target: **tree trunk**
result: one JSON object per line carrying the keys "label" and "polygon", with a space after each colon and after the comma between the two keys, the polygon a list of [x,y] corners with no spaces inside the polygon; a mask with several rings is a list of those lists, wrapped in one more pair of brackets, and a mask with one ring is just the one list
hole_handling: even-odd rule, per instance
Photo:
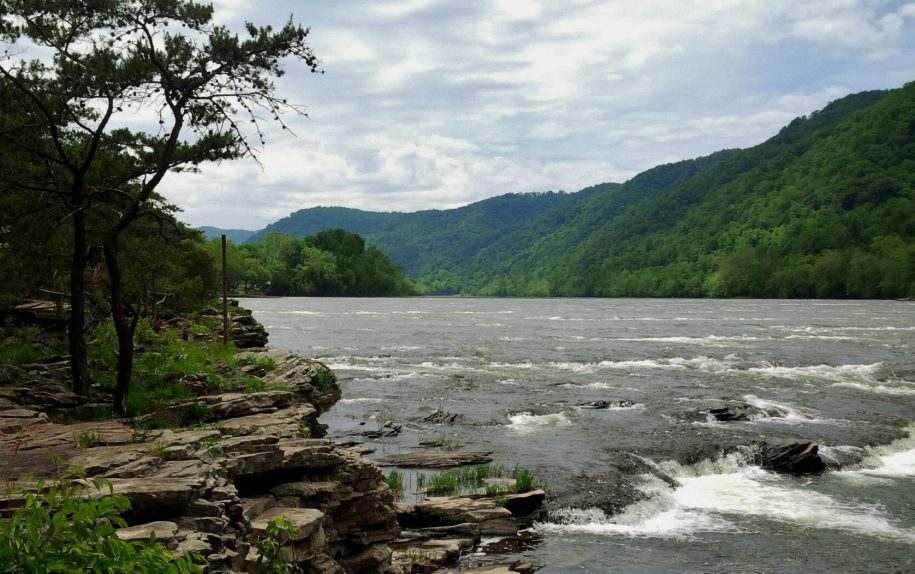
{"label": "tree trunk", "polygon": [[81,210],[77,209],[73,214],[73,228],[74,234],[73,259],[71,267],[70,290],[69,342],[72,389],[74,393],[83,396],[88,396],[90,392],[90,378],[88,366],[88,360],[84,329],[86,320],[85,273],[88,256],[87,237],[85,215]]}
{"label": "tree trunk", "polygon": [[118,258],[117,239],[104,242],[103,248],[110,284],[110,297],[113,321],[117,335],[118,345],[118,353],[116,377],[116,384],[113,408],[121,416],[126,415],[126,400],[132,376],[134,353],[133,340],[138,318],[136,314],[130,321],[126,315],[121,282],[121,271]]}

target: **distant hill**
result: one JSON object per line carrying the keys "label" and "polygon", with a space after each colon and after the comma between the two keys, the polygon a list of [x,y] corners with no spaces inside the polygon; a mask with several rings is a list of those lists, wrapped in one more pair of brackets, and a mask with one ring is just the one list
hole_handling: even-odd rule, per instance
{"label": "distant hill", "polygon": [[213,238],[217,238],[224,234],[226,235],[228,240],[230,240],[234,243],[243,243],[249,240],[252,235],[257,232],[253,231],[240,229],[224,229],[207,226],[203,226],[198,228],[204,233],[204,237],[208,240]]}
{"label": "distant hill", "polygon": [[575,193],[507,194],[452,210],[409,213],[376,213],[340,208],[303,209],[259,232],[281,231],[298,237],[336,226],[361,234],[431,292],[494,295],[844,297],[915,297],[915,82],[897,90],[866,92],[845,97],[806,117],[797,118],[769,140],[749,149],[720,151],[709,156],[656,167],[622,184],[601,184]]}

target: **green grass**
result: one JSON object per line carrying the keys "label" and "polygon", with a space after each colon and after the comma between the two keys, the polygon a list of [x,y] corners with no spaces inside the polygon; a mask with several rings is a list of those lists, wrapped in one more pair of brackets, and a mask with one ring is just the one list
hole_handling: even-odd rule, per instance
{"label": "green grass", "polygon": [[0,341],[0,363],[18,365],[42,362],[59,355],[57,351],[44,345],[39,342],[40,328],[33,326],[10,329],[7,336]]}
{"label": "green grass", "polygon": [[395,470],[392,471],[386,476],[385,481],[393,494],[396,500],[404,500],[404,475],[400,472]]}
{"label": "green grass", "polygon": [[147,453],[151,456],[159,458],[165,458],[166,447],[165,443],[161,441],[157,441],[148,449]]}
{"label": "green grass", "polygon": [[[152,329],[148,319],[142,319],[138,325],[135,339],[137,344],[143,347],[145,351],[136,353],[134,360],[134,374],[127,400],[127,415],[133,417],[159,410],[173,402],[192,399],[197,396],[188,386],[179,381],[166,381],[167,375],[175,373],[205,373],[210,385],[218,387],[226,382],[220,371],[222,367],[236,368],[239,364],[235,348],[207,341],[184,341],[175,330],[166,329],[158,333]],[[117,340],[114,328],[110,323],[102,323],[95,328],[90,335],[89,355],[91,376],[104,389],[110,392],[114,390],[117,355]]]}
{"label": "green grass", "polygon": [[250,357],[247,361],[248,364],[257,366],[263,369],[268,372],[274,371],[277,367],[277,362],[271,357]]}
{"label": "green grass", "polygon": [[[508,494],[523,493],[543,486],[530,472],[525,469],[517,467],[509,472],[503,466],[484,464],[464,467],[433,474],[416,473],[417,488],[429,495],[436,496],[452,496],[462,494],[468,494],[485,488],[486,495],[490,497],[499,497]],[[514,485],[486,485],[485,480],[491,478],[511,478],[515,480]]]}
{"label": "green grass", "polygon": [[89,448],[101,444],[102,440],[100,434],[94,430],[84,430],[73,435],[74,442],[74,446],[79,449]]}
{"label": "green grass", "polygon": [[263,380],[256,377],[248,377],[244,382],[246,392],[251,393],[258,392],[262,392],[267,390],[267,386]]}

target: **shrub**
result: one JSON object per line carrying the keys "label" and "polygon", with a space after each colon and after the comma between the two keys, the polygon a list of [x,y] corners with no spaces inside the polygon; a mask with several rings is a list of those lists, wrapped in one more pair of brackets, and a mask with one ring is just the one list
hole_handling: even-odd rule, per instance
{"label": "shrub", "polygon": [[335,379],[334,375],[330,370],[326,369],[320,369],[316,374],[314,378],[314,385],[318,388],[323,390],[329,388],[333,383]]}
{"label": "shrub", "polygon": [[[202,573],[202,568],[194,564],[191,557],[176,557],[153,539],[146,543],[123,541],[116,535],[116,527],[127,526],[120,514],[129,509],[129,502],[125,497],[112,495],[109,482],[94,481],[88,485],[65,477],[52,484],[38,483],[37,491],[23,494],[24,507],[15,511],[8,521],[0,521],[0,571],[9,574],[47,574],[87,572],[103,572],[107,574],[179,574]],[[102,491],[107,485],[108,495]]]}

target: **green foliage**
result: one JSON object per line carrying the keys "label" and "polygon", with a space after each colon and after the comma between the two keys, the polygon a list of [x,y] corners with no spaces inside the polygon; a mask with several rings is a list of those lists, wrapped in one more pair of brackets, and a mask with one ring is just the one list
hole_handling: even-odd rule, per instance
{"label": "green foliage", "polygon": [[[365,241],[358,235],[339,229],[331,229],[300,239],[277,233],[267,233],[259,244],[246,244],[239,246],[227,242],[227,265],[231,288],[247,291],[256,289],[275,295],[362,296],[390,296],[415,294],[415,290],[409,282],[403,278],[399,269],[376,247],[365,247]],[[215,266],[221,257],[221,240],[210,241],[210,253]]]}
{"label": "green foliage", "polygon": [[271,357],[253,357],[248,360],[248,364],[256,366],[263,369],[269,373],[277,368],[277,364],[275,359]]}
{"label": "green foliage", "polygon": [[256,377],[248,377],[244,382],[245,388],[247,393],[262,392],[267,390],[267,385],[263,380]]}
{"label": "green foliage", "polygon": [[9,520],[0,521],[0,572],[7,574],[52,574],[98,572],[113,574],[186,574],[203,572],[202,568],[194,564],[190,557],[176,557],[153,539],[145,543],[123,541],[116,535],[116,528],[126,526],[120,515],[130,507],[126,497],[111,495],[110,484],[96,480],[88,485],[65,477],[56,483],[38,483],[36,492],[23,492],[23,507],[13,512]]}
{"label": "green foliage", "polygon": [[297,529],[286,517],[278,517],[269,521],[266,530],[266,536],[257,542],[256,546],[258,553],[257,563],[265,574],[295,574],[302,571],[295,565],[284,558],[292,549],[288,542],[297,535]]}
{"label": "green foliage", "polygon": [[161,441],[157,441],[148,449],[147,453],[151,456],[163,459],[165,458],[166,448],[167,448],[165,443]]}
{"label": "green foliage", "polygon": [[[500,465],[480,464],[432,474],[416,473],[417,487],[427,494],[435,496],[451,496],[461,494],[468,494],[481,489],[490,497],[501,496],[507,494],[527,492],[542,486],[529,471],[517,467],[510,472]],[[486,484],[486,479],[510,478],[514,479],[514,484],[500,485]]]}
{"label": "green foliage", "polygon": [[316,374],[313,381],[314,385],[319,389],[324,390],[328,389],[335,382],[336,378],[332,371],[322,367]]}
{"label": "green foliage", "polygon": [[[190,400],[196,397],[195,393],[180,381],[168,380],[168,376],[174,373],[204,373],[212,385],[219,385],[223,380],[222,367],[236,368],[239,363],[235,349],[210,341],[184,340],[176,329],[153,330],[150,319],[144,318],[138,322],[136,340],[144,346],[144,351],[135,354],[134,377],[127,403],[127,416],[136,416],[155,411],[176,400]],[[116,333],[111,323],[101,323],[92,330],[89,352],[90,365],[93,378],[104,389],[110,390],[114,388],[118,349]],[[206,326],[192,325],[194,331],[207,331]]]}
{"label": "green foliage", "polygon": [[798,118],[768,141],[746,150],[726,150],[706,157],[655,167],[622,184],[602,184],[573,194],[503,195],[455,210],[375,214],[339,208],[317,208],[301,211],[266,228],[262,241],[276,231],[302,237],[336,225],[364,235],[367,242],[382,249],[429,293],[498,296],[826,297],[899,298],[915,295],[915,89],[915,82],[896,90],[850,95],[807,117]]}
{"label": "green foliage", "polygon": [[201,448],[205,449],[211,456],[218,456],[222,454],[222,448],[219,444],[222,436],[215,436],[201,442]]}
{"label": "green foliage", "polygon": [[528,492],[537,488],[543,487],[528,470],[517,467],[512,471],[512,476],[515,480],[515,491],[518,493],[523,493]]}
{"label": "green foliage", "polygon": [[393,470],[385,477],[385,481],[394,496],[396,500],[403,500],[405,495],[404,486],[404,476],[400,471]]}
{"label": "green foliage", "polygon": [[78,433],[74,433],[73,440],[74,438],[74,446],[79,449],[90,448],[101,444],[102,440],[100,434],[94,430],[85,430]]}
{"label": "green foliage", "polygon": [[0,363],[17,365],[42,362],[58,355],[58,351],[41,343],[39,338],[40,330],[34,326],[26,326],[14,329],[3,329],[9,333],[0,341]]}
{"label": "green foliage", "polygon": [[204,423],[209,413],[209,409],[206,404],[198,402],[193,402],[189,410],[184,413],[181,419],[180,424],[181,427],[192,427]]}

